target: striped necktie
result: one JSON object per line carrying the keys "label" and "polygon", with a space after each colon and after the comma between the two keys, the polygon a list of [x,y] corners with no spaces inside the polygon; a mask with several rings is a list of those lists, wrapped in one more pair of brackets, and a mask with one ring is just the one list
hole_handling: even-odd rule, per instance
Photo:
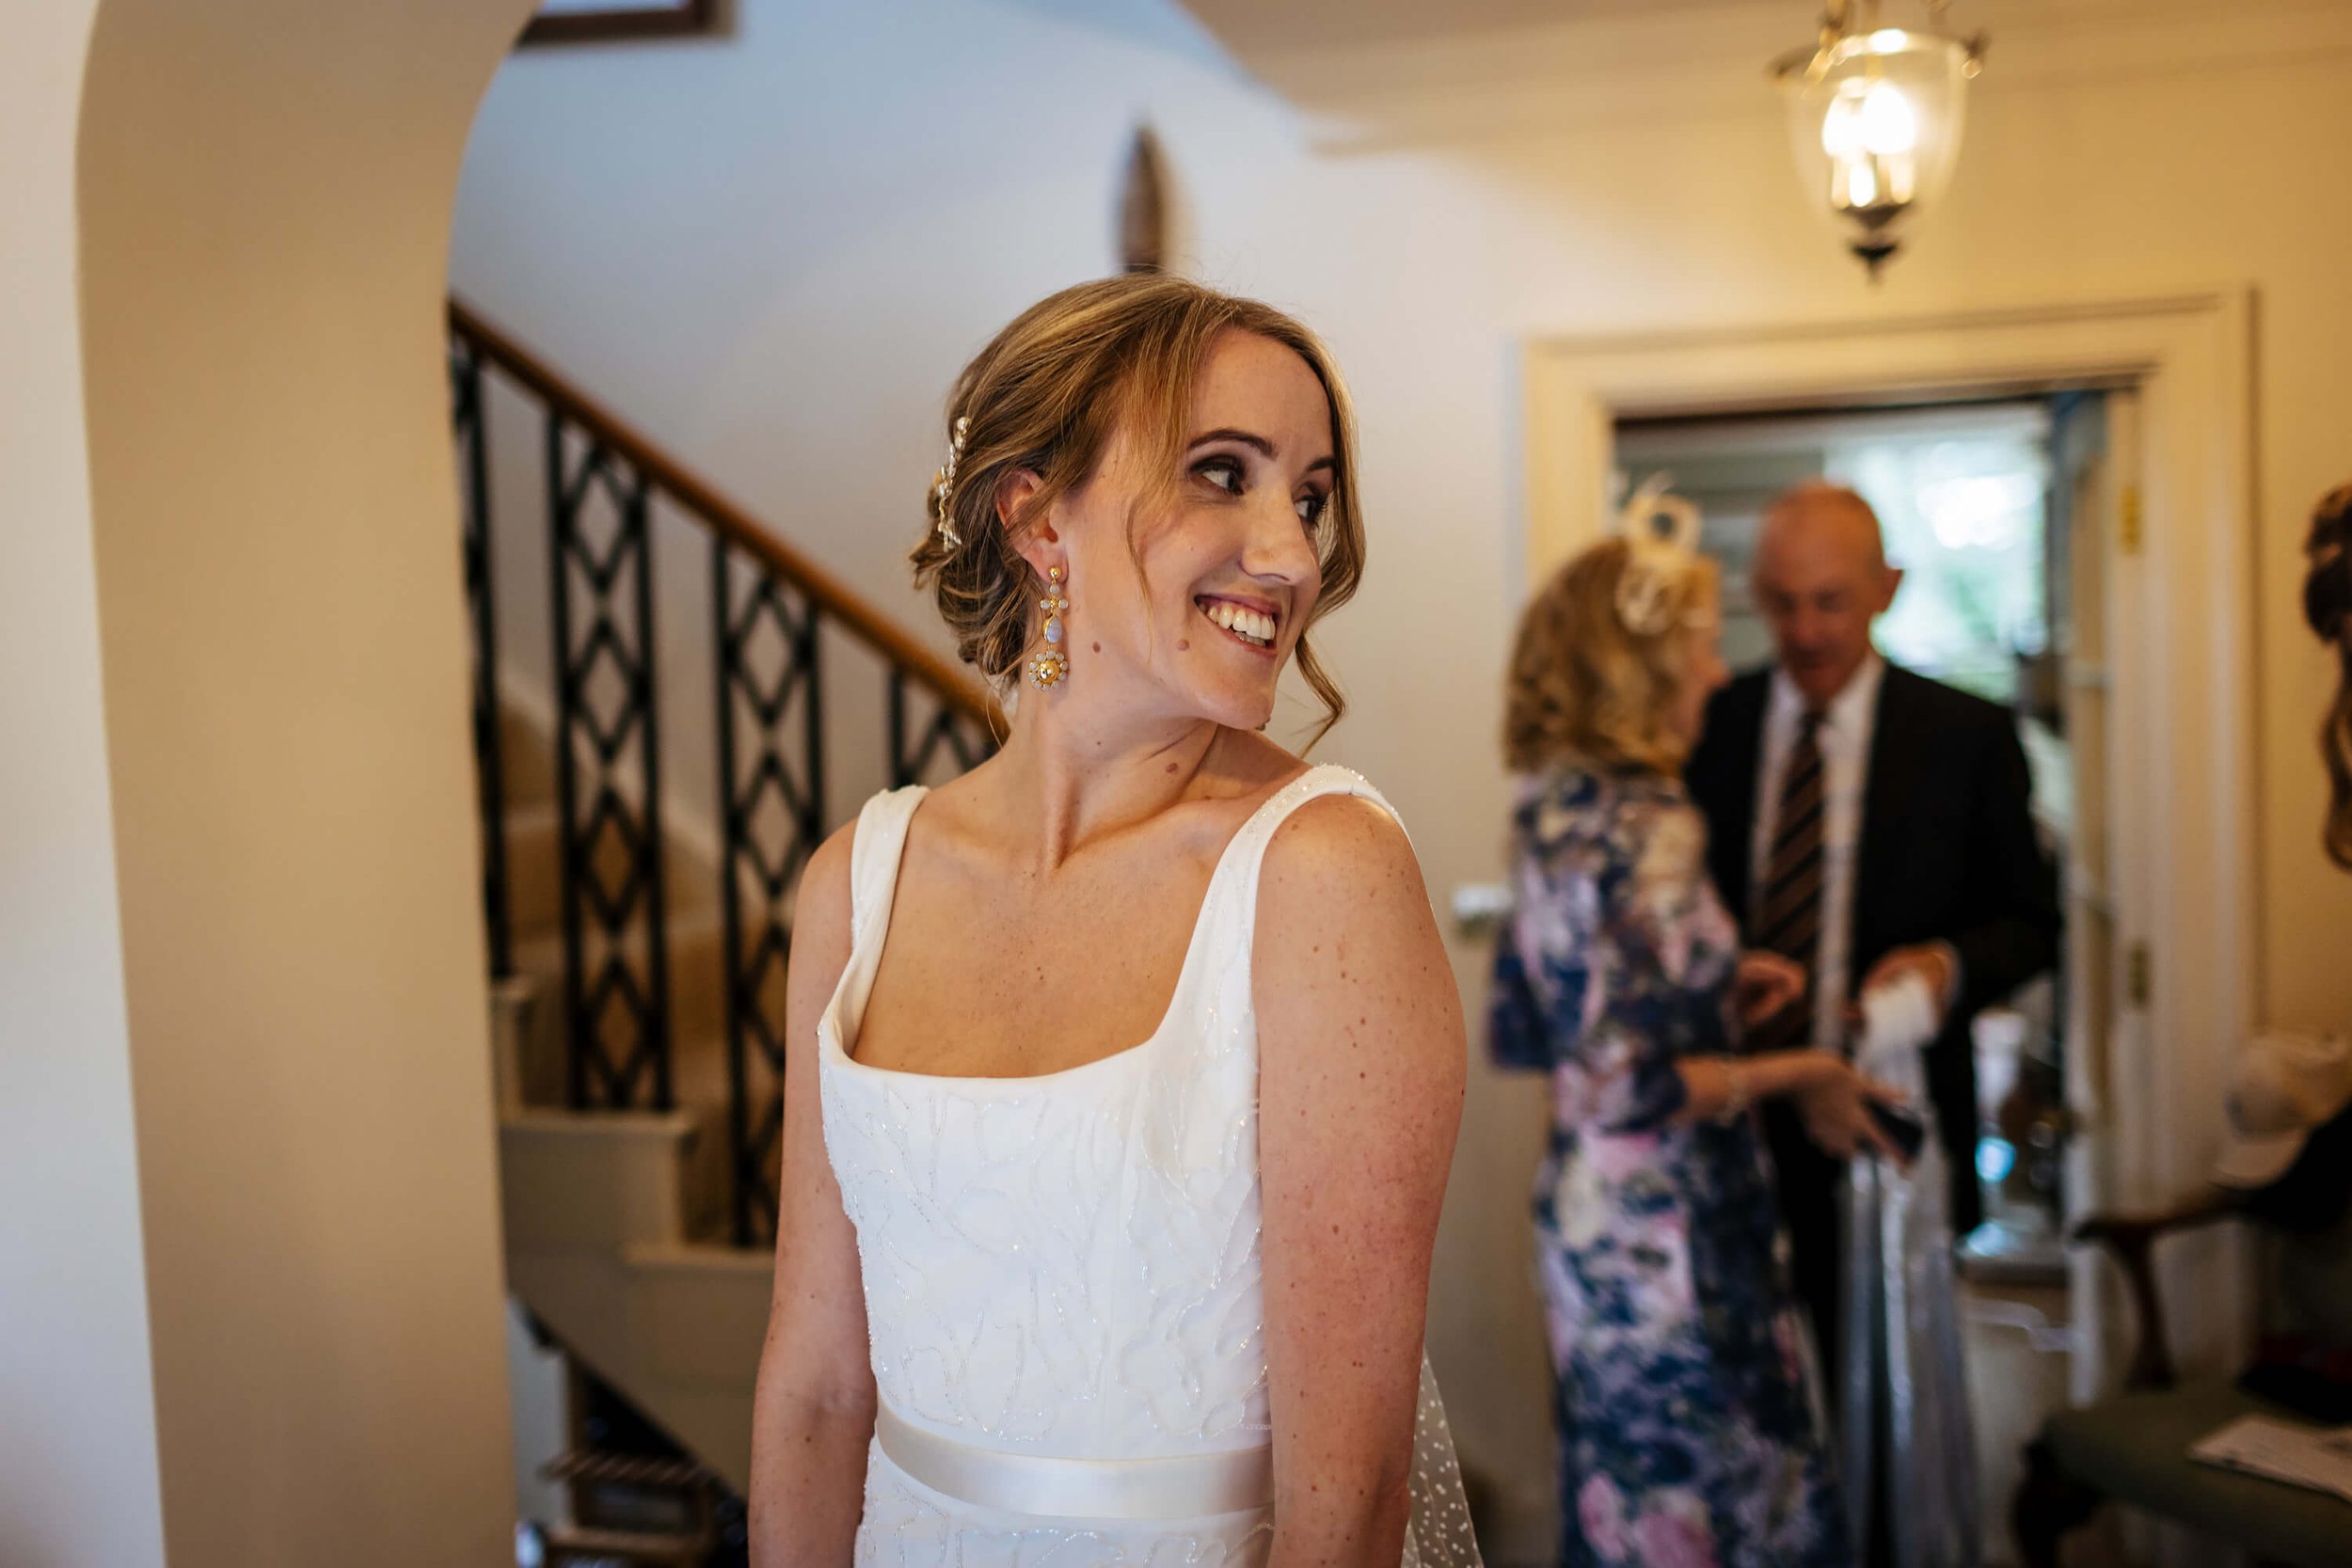
{"label": "striped necktie", "polygon": [[[1825,714],[1813,709],[1805,714],[1784,772],[1765,877],[1751,899],[1750,940],[1754,946],[1788,957],[1814,979],[1819,950],[1822,881],[1825,772],[1819,736]],[[1810,990],[1750,1031],[1746,1045],[1750,1052],[1787,1049],[1806,1043],[1812,1032],[1816,997]]]}

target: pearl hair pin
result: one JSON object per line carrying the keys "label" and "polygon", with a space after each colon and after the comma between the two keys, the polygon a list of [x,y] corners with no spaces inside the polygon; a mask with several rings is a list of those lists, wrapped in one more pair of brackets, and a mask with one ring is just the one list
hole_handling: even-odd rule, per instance
{"label": "pearl hair pin", "polygon": [[965,447],[969,424],[969,417],[958,417],[953,423],[950,442],[945,465],[935,473],[931,495],[936,534],[950,550],[961,546],[961,540],[953,521],[952,507],[953,490],[958,466]]}

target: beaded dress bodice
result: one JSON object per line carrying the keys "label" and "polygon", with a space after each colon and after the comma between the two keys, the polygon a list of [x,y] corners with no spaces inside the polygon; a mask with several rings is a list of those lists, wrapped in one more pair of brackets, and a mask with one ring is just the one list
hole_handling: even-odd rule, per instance
{"label": "beaded dress bodice", "polygon": [[[1238,832],[1216,863],[1167,1014],[1148,1040],[1076,1069],[1031,1078],[952,1078],[866,1068],[848,1053],[879,966],[908,826],[924,792],[915,787],[876,797],[862,813],[852,848],[852,954],[819,1026],[823,1136],[858,1243],[876,1387],[885,1408],[917,1431],[995,1452],[1113,1461],[1165,1459],[1262,1448],[1270,1441],[1261,1266],[1257,1038],[1249,974],[1259,877],[1266,844],[1290,813],[1322,794],[1378,795],[1354,772],[1323,766],[1279,790]],[[1197,1519],[1054,1521],[958,1502],[902,1474],[878,1446],[870,1456],[860,1563],[1066,1564],[1258,1562],[1270,1534],[1270,1509]]]}

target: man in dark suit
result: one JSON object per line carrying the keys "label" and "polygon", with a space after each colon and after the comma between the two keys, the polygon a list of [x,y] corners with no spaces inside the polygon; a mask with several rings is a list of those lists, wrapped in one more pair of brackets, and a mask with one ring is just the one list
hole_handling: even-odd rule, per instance
{"label": "man in dark suit", "polygon": [[[1970,1024],[1977,1014],[2054,963],[2060,927],[2055,876],[2030,818],[2027,766],[2010,714],[1994,705],[1889,665],[1871,648],[1870,626],[1890,603],[1902,574],[1885,562],[1877,516],[1854,492],[1814,481],[1782,495],[1767,512],[1755,561],[1754,593],[1773,636],[1775,665],[1742,676],[1714,697],[1685,779],[1710,829],[1710,864],[1725,905],[1742,919],[1749,944],[1783,952],[1809,972],[1808,994],[1751,1036],[1751,1048],[1848,1045],[1860,994],[1915,974],[1935,1017],[1925,1063],[1937,1135],[1949,1161],[1951,1225],[1962,1235],[1982,1218],[1974,1161],[1979,1115]],[[1821,1148],[1785,1101],[1764,1108],[1799,1293],[1810,1308],[1833,1387],[1841,1358],[1837,1180],[1851,1148]]]}

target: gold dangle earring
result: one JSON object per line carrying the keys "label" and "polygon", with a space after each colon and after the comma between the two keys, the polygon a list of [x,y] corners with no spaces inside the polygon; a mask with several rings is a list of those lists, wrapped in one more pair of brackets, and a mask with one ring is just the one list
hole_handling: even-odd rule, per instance
{"label": "gold dangle earring", "polygon": [[1068,679],[1069,663],[1059,645],[1064,641],[1064,628],[1061,617],[1071,607],[1062,591],[1063,570],[1058,566],[1049,567],[1049,581],[1044,596],[1038,602],[1044,614],[1042,627],[1043,646],[1027,661],[1026,673],[1029,683],[1038,690],[1050,690]]}

